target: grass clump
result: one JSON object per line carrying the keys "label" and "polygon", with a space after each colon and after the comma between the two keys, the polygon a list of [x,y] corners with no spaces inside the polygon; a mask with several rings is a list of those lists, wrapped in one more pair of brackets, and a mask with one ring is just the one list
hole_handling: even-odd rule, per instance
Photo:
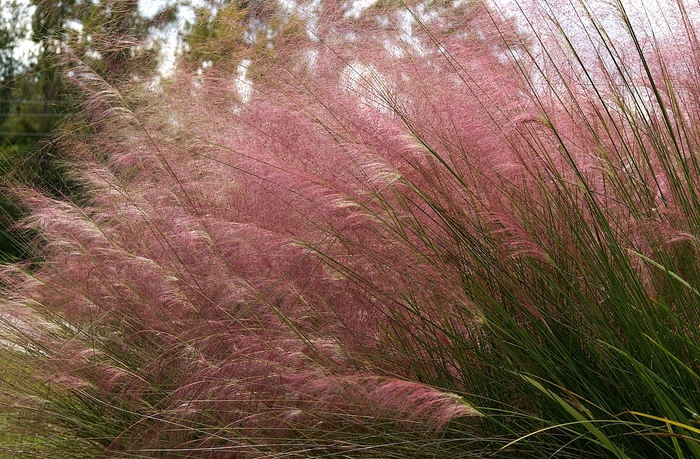
{"label": "grass clump", "polygon": [[367,8],[328,0],[322,4],[238,5],[218,19],[230,21],[222,48],[241,53],[212,62],[218,37],[202,25],[207,63],[194,72],[183,68],[155,90],[138,82],[115,88],[78,63],[68,71],[85,92],[82,132],[65,138],[63,147],[74,155],[87,196],[78,204],[29,190],[19,192],[33,216],[23,224],[36,233],[41,265],[9,266],[3,271],[3,357],[6,361],[2,448],[17,457],[596,457],[700,457],[697,397],[699,386],[699,201],[697,45],[694,9],[679,0],[656,13],[619,2],[492,6],[477,2],[424,4],[381,2]]}

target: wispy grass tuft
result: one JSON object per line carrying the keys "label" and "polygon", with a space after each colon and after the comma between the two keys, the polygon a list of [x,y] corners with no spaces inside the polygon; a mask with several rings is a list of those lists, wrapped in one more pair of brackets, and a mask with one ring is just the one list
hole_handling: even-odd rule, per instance
{"label": "wispy grass tuft", "polygon": [[[37,260],[4,268],[0,359],[6,363],[1,382],[0,450],[9,457],[537,457],[700,458],[698,412],[700,336],[700,199],[698,49],[694,8],[679,0],[653,10],[618,2],[555,2],[488,5],[480,2],[378,2],[367,8],[329,0],[321,3],[232,5],[194,31],[191,54],[169,81],[113,87],[75,59],[67,71],[87,97],[81,123],[61,144],[73,154],[86,195],[79,203],[24,189],[17,193],[33,214],[23,224],[36,235]],[[224,38],[208,29],[226,23]]]}

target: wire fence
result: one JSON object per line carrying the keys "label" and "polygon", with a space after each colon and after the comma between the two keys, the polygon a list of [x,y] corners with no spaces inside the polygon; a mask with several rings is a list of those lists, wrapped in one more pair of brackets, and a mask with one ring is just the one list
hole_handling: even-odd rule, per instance
{"label": "wire fence", "polygon": [[0,131],[0,136],[3,137],[11,136],[30,137],[44,137],[48,135],[50,133],[28,132],[6,131]]}
{"label": "wire fence", "polygon": [[9,112],[5,113],[0,113],[0,118],[5,117],[5,118],[14,117],[40,118],[53,117],[64,117],[67,115],[60,113],[30,113],[22,112],[16,113]]}

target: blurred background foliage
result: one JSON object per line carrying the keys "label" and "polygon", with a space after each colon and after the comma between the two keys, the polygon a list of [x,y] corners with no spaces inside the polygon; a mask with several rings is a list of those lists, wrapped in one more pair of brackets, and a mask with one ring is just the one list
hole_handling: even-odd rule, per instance
{"label": "blurred background foliage", "polygon": [[[140,2],[136,0],[0,0],[0,180],[3,185],[0,189],[0,262],[14,261],[28,256],[25,241],[30,236],[15,226],[22,216],[21,206],[13,198],[13,188],[24,185],[36,186],[56,197],[70,199],[75,197],[77,184],[71,182],[56,145],[62,135],[60,129],[62,119],[77,115],[81,105],[71,90],[66,71],[59,66],[57,56],[68,54],[87,65],[111,85],[132,79],[144,79],[156,76],[162,59],[161,52],[168,36],[178,35],[184,38],[187,31],[197,50],[196,59],[205,59],[202,43],[204,36],[219,34],[215,30],[219,23],[217,13],[228,1],[206,0],[200,1]],[[184,7],[197,11],[194,21],[183,21],[179,12]]]}

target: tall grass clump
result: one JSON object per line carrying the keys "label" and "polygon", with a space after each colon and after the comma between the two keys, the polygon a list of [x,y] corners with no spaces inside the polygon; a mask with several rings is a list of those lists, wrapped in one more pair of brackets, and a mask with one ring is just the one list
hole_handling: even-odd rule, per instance
{"label": "tall grass clump", "polygon": [[644,8],[623,2],[343,2],[326,0],[305,3],[241,2],[202,17],[190,36],[191,49],[174,74],[158,83],[135,79],[115,87],[65,52],[65,74],[85,96],[81,118],[66,126],[59,146],[71,156],[84,196],[60,200],[25,187],[13,191],[33,216],[17,225],[36,234],[36,259],[3,268],[0,457],[426,457],[699,458],[700,290],[700,103],[697,7],[678,0]]}

